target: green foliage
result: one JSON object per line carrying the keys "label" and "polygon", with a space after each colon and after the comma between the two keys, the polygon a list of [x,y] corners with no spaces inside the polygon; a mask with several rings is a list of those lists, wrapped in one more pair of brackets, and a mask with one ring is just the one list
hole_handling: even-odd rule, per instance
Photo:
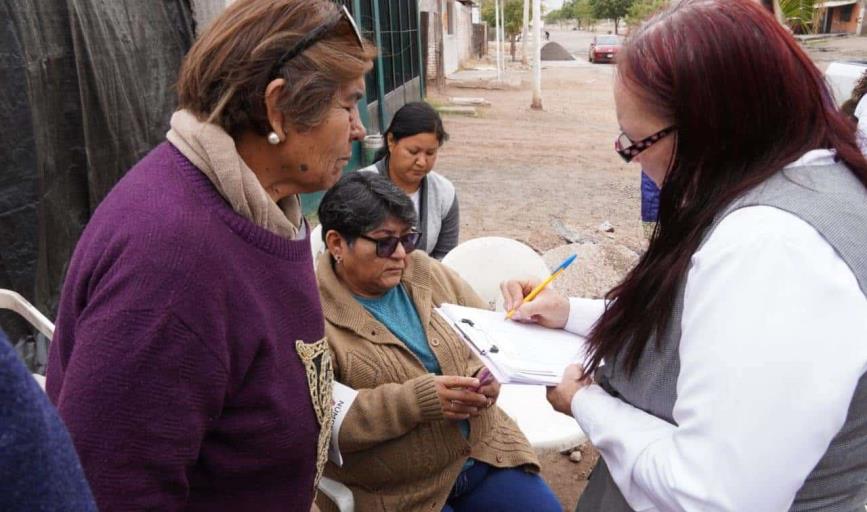
{"label": "green foliage", "polygon": [[553,11],[546,16],[545,21],[551,23],[566,21],[576,21],[579,26],[585,26],[593,24],[596,20],[593,14],[593,8],[591,4],[591,0],[566,0],[561,9]]}
{"label": "green foliage", "polygon": [[615,27],[615,33],[618,32],[619,21],[627,15],[630,8],[635,0],[590,0],[589,2],[592,7],[594,17],[598,19],[613,19]]}
{"label": "green foliage", "polygon": [[592,0],[571,0],[570,5],[572,19],[576,20],[580,26],[592,25],[597,19],[594,13],[594,9],[591,3]]}
{"label": "green foliage", "polygon": [[593,14],[597,19],[609,19],[616,20],[625,17],[634,0],[590,0],[590,5],[592,6]]}
{"label": "green foliage", "polygon": [[569,18],[566,17],[567,13],[562,9],[556,9],[546,14],[544,20],[546,24],[552,24],[560,22],[567,21]]}
{"label": "green foliage", "polygon": [[626,17],[627,23],[631,26],[636,26],[638,25],[656,13],[670,5],[670,0],[635,0],[633,4],[628,9]]}
{"label": "green foliage", "polygon": [[802,33],[812,32],[814,27],[814,17],[817,12],[815,8],[816,0],[779,0],[780,9],[786,22],[794,31]]}
{"label": "green foliage", "polygon": [[[505,33],[507,37],[512,37],[521,33],[523,20],[523,0],[501,0],[503,3],[503,10],[505,21],[503,23]],[[494,0],[484,0],[481,9],[482,18],[491,28],[495,27],[495,4]]]}

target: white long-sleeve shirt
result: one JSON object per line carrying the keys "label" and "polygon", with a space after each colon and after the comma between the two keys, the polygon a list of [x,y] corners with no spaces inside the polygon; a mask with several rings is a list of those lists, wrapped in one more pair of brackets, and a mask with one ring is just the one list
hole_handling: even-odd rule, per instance
{"label": "white long-sleeve shirt", "polygon": [[864,154],[867,155],[867,94],[865,94],[859,101],[853,114],[858,118],[858,142],[861,149]]}
{"label": "white long-sleeve shirt", "polygon": [[[679,349],[680,368],[673,414],[677,427],[606,394],[597,384],[581,389],[571,401],[573,416],[604,458],[615,481],[630,506],[637,511],[785,511],[843,423],[858,380],[867,370],[867,301],[850,268],[816,230],[796,216],[769,206],[745,207],[728,215],[692,259],[688,272]],[[601,300],[570,299],[571,310],[566,329],[585,336],[604,309]],[[828,163],[833,154],[827,151],[812,151],[791,166]]]}

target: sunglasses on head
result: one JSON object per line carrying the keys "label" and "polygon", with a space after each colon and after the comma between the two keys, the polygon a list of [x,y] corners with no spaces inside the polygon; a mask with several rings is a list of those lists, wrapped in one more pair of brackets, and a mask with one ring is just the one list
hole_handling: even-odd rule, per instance
{"label": "sunglasses on head", "polygon": [[633,142],[626,134],[622,132],[615,141],[615,149],[620,156],[628,163],[641,153],[669,134],[676,130],[676,126],[669,126],[637,142]]}
{"label": "sunglasses on head", "polygon": [[363,50],[364,46],[363,37],[353,17],[345,6],[341,6],[336,17],[318,26],[305,35],[294,45],[281,56],[277,61],[272,69],[271,75],[276,77],[279,73],[279,70],[288,62],[302,53],[316,43],[320,41],[336,27],[341,22],[346,21],[351,27],[357,43]]}
{"label": "sunglasses on head", "polygon": [[358,237],[369,241],[375,243],[376,247],[376,256],[384,258],[390,257],[396,250],[399,242],[403,246],[405,253],[408,254],[412,252],[416,249],[422,233],[416,231],[412,231],[399,237],[393,236],[382,238],[374,238],[363,235],[358,235]]}

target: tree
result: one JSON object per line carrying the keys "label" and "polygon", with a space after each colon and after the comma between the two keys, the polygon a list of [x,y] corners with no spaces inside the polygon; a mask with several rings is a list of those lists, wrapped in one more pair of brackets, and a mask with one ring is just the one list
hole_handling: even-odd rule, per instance
{"label": "tree", "polygon": [[548,13],[545,18],[546,23],[557,23],[571,20],[575,21],[579,29],[585,28],[594,24],[596,20],[590,0],[566,0],[560,9]]}
{"label": "tree", "polygon": [[560,23],[570,18],[566,17],[568,13],[562,8],[548,12],[544,18],[545,23],[548,24]]}
{"label": "tree", "polygon": [[816,2],[813,0],[779,0],[778,5],[785,23],[797,33],[802,33],[815,32],[817,25],[815,18],[819,11],[815,7]]}
{"label": "tree", "polygon": [[634,0],[589,0],[593,10],[593,15],[599,19],[613,19],[615,26],[615,34],[618,34],[619,21],[628,14],[628,10],[634,2]]}
{"label": "tree", "polygon": [[[510,43],[510,52],[514,62],[516,59],[516,41],[517,35],[521,33],[522,25],[523,0],[501,0],[505,20],[502,20],[504,32]],[[485,0],[482,6],[482,19],[491,27],[495,27],[495,4],[494,0]]]}
{"label": "tree", "polygon": [[591,0],[570,0],[569,5],[571,19],[576,20],[579,29],[590,27],[594,25],[597,19],[597,18],[594,14],[594,9],[591,3]]}
{"label": "tree", "polygon": [[635,0],[627,11],[626,20],[629,26],[636,26],[664,8],[670,5],[670,0]]}

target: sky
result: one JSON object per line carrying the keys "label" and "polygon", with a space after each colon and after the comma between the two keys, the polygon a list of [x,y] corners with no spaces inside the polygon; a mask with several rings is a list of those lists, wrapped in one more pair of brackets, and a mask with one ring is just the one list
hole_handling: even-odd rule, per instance
{"label": "sky", "polygon": [[[563,2],[563,0],[543,0],[543,2],[547,8],[547,11],[558,9],[562,6]],[[546,10],[542,10],[543,13]]]}

